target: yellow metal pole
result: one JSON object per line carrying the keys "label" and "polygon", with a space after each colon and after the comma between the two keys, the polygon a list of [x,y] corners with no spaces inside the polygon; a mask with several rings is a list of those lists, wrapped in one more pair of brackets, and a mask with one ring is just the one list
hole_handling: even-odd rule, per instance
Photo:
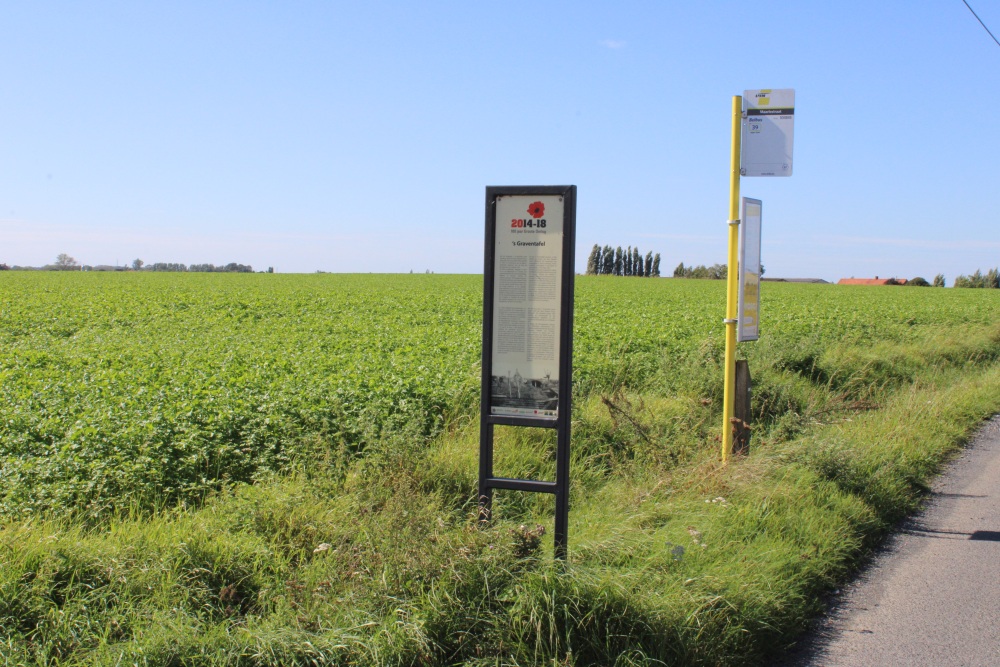
{"label": "yellow metal pole", "polygon": [[733,96],[731,125],[732,135],[730,177],[727,297],[725,324],[726,337],[725,346],[725,364],[722,447],[721,456],[723,462],[728,461],[733,445],[733,435],[732,420],[734,416],[736,335],[738,290],[738,228],[740,189],[740,163],[742,106],[743,101],[741,96]]}

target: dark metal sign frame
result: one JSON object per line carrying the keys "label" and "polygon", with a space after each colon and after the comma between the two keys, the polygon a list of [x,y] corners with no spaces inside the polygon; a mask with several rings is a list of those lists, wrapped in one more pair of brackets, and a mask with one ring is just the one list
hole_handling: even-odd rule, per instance
{"label": "dark metal sign frame", "polygon": [[[480,442],[479,483],[479,521],[488,522],[492,516],[493,489],[550,493],[555,495],[554,551],[556,558],[565,559],[567,550],[569,496],[573,310],[574,297],[576,198],[576,185],[562,186],[491,186],[486,188],[486,219],[484,265],[484,294]],[[555,418],[537,418],[524,416],[492,414],[493,390],[494,311],[497,252],[497,198],[508,196],[558,196],[562,198],[563,209],[560,269],[560,294],[558,372],[558,402]],[[494,428],[498,425],[556,429],[557,433],[556,481],[525,480],[495,477],[493,467]]]}

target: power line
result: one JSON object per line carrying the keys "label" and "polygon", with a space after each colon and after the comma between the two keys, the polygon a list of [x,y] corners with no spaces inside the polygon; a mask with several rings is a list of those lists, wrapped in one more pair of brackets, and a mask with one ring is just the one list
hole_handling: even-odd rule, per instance
{"label": "power line", "polygon": [[966,0],[963,0],[963,2],[969,10],[975,17],[990,36],[1000,47],[1000,41],[993,34],[968,3]]}

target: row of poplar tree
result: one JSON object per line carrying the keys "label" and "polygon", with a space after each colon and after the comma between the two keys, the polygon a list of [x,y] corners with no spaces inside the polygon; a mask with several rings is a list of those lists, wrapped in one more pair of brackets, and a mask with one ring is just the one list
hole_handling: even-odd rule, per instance
{"label": "row of poplar tree", "polygon": [[587,275],[606,275],[648,277],[660,277],[660,254],[649,252],[643,257],[638,248],[629,247],[624,250],[619,246],[613,250],[609,245],[601,246],[595,243],[588,259],[587,270]]}

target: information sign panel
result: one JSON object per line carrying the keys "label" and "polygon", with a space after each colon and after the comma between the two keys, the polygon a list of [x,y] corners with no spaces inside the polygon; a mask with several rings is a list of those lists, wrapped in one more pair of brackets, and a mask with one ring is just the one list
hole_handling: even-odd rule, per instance
{"label": "information sign panel", "polygon": [[762,201],[743,197],[742,202],[742,218],[740,223],[739,280],[737,342],[759,340],[759,293],[761,266],[760,256],[761,248],[761,227]]}
{"label": "information sign panel", "polygon": [[744,115],[742,122],[741,176],[792,176],[793,136],[795,95],[793,89],[744,90]]}
{"label": "information sign panel", "polygon": [[496,233],[494,245],[493,323],[490,398],[490,414],[555,419],[559,408],[559,366],[561,307],[561,265],[563,245],[563,197],[559,195],[497,195],[496,200]]}
{"label": "information sign panel", "polygon": [[[568,532],[570,453],[575,228],[576,212],[576,186],[491,186],[486,188],[486,232],[484,272],[482,373],[480,429],[479,505],[481,521],[490,522],[492,515],[492,497],[495,489],[549,493],[555,495],[554,553],[557,558],[566,558]],[[498,425],[556,430],[556,468],[554,481],[496,477],[493,466],[494,427]]]}

